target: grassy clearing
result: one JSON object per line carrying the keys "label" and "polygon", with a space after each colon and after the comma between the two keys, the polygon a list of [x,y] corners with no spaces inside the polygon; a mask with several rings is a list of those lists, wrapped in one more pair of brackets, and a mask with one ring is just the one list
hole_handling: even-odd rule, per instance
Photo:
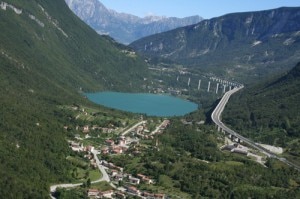
{"label": "grassy clearing", "polygon": [[109,183],[105,181],[97,183],[91,185],[91,188],[96,189],[98,189],[102,191],[105,191],[113,189]]}
{"label": "grassy clearing", "polygon": [[77,167],[84,168],[82,169],[87,168],[88,164],[89,163],[84,160],[80,158],[71,156],[68,156],[66,159],[72,163],[72,165],[73,165]]}
{"label": "grassy clearing", "polygon": [[183,198],[187,199],[191,199],[191,196],[188,194],[183,192],[176,188],[172,187],[167,187],[151,185],[142,185],[144,184],[140,185],[140,189],[143,190],[153,193],[162,193],[166,194],[170,196],[170,198],[179,199]]}
{"label": "grassy clearing", "polygon": [[100,179],[102,177],[102,173],[97,169],[93,170],[89,170],[89,177],[91,181],[94,181]]}
{"label": "grassy clearing", "polygon": [[86,182],[88,178],[89,179],[92,181],[95,181],[101,178],[102,177],[102,173],[97,169],[84,169],[77,167],[71,171],[71,174],[74,179],[73,183]]}

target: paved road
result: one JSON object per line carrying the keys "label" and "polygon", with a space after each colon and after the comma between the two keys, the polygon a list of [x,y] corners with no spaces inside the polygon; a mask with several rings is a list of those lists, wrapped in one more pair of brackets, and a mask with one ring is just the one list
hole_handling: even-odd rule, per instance
{"label": "paved road", "polygon": [[150,133],[150,135],[153,135],[157,133],[160,129],[163,124],[164,124],[165,120],[163,120],[163,122],[158,126],[156,128],[153,132]]}
{"label": "paved road", "polygon": [[[92,184],[97,183],[103,181],[111,182],[110,181],[110,179],[106,171],[102,165],[101,166],[100,161],[97,156],[98,152],[96,150],[92,151],[92,152],[95,158],[98,168],[102,174],[102,176],[100,179],[91,182]],[[58,188],[70,188],[79,186],[83,184],[84,183],[79,183],[75,184],[58,184],[50,186],[50,192],[53,193]],[[138,126],[143,124],[147,122],[146,121],[143,121],[139,122],[122,133],[122,136],[126,135],[128,133]],[[115,187],[116,186],[112,183],[109,184],[113,187]],[[52,195],[51,198],[55,199]]]}
{"label": "paved road", "polygon": [[145,122],[146,124],[146,121],[143,121],[139,122],[133,126],[128,129],[128,130],[125,131],[120,135],[124,136],[128,133],[132,131],[132,130],[140,125],[144,124]]}
{"label": "paved road", "polygon": [[226,125],[222,123],[221,119],[221,115],[231,95],[243,88],[243,86],[239,87],[236,87],[233,89],[225,93],[219,103],[214,110],[211,116],[212,119],[215,124],[220,128],[226,132],[238,138],[242,141],[246,143],[256,149],[265,154],[269,157],[271,158],[275,158],[284,163],[300,171],[300,167],[289,161],[284,158],[282,158],[278,156],[270,151],[257,144],[251,140],[240,135],[226,126]]}
{"label": "paved road", "polygon": [[[102,165],[101,165],[99,160],[97,156],[98,152],[99,151],[93,150],[92,152],[95,158],[98,168],[102,174],[102,177],[99,179],[91,182],[92,184],[97,183],[103,181],[111,182],[110,181],[110,179],[106,171]],[[79,186],[83,184],[84,183],[77,183],[75,184],[58,184],[50,186],[50,191],[51,193],[55,192],[57,188],[70,188]],[[54,197],[52,196],[50,197],[54,199]],[[114,187],[114,185],[110,184]]]}
{"label": "paved road", "polygon": [[117,188],[116,187],[111,181],[106,171],[104,166],[102,165],[101,164],[99,159],[98,158],[97,154],[98,154],[100,153],[96,150],[93,150],[92,152],[95,158],[98,168],[102,174],[102,178],[98,180],[91,182],[93,183],[102,182],[100,181],[105,181],[109,183],[113,188]]}

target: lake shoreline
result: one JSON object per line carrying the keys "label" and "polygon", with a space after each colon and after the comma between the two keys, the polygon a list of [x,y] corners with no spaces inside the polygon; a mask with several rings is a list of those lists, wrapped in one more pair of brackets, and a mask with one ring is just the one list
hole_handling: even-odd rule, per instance
{"label": "lake shoreline", "polygon": [[149,116],[165,117],[182,116],[191,112],[198,110],[198,105],[185,99],[180,98],[170,95],[159,94],[141,93],[127,93],[119,92],[106,91],[102,92],[90,93],[85,93],[85,96],[91,101],[95,103],[106,107],[115,109],[134,113],[139,114],[145,114]]}

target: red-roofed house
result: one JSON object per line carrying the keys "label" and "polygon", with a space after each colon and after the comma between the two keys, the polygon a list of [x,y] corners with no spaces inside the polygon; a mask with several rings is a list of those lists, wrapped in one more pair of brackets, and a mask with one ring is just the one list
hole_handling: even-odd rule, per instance
{"label": "red-roofed house", "polygon": [[100,198],[103,197],[107,198],[111,198],[114,193],[114,191],[112,190],[107,190],[109,191],[104,191],[99,193]]}
{"label": "red-roofed house", "polygon": [[149,177],[142,174],[137,174],[137,176],[139,179],[147,184],[153,184],[153,180],[149,178]]}
{"label": "red-roofed house", "polygon": [[123,151],[122,147],[116,146],[117,147],[113,147],[112,152],[115,154],[119,154],[123,153]]}
{"label": "red-roofed house", "polygon": [[137,194],[135,195],[140,195],[140,191],[135,187],[131,186],[129,187],[127,187],[127,191],[130,193]]}
{"label": "red-roofed house", "polygon": [[97,189],[89,189],[88,192],[88,197],[94,197],[98,196],[99,192],[99,190]]}
{"label": "red-roofed house", "polygon": [[105,141],[108,146],[113,146],[114,145],[114,141],[110,139]]}
{"label": "red-roofed house", "polygon": [[120,192],[116,192],[115,195],[117,199],[126,199],[126,195],[125,194]]}

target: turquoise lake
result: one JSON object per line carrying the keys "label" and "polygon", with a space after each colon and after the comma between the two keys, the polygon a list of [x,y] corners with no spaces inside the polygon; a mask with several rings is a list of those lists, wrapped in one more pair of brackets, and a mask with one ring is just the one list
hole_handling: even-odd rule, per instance
{"label": "turquoise lake", "polygon": [[96,93],[87,93],[86,95],[89,100],[93,102],[107,107],[116,109],[130,112],[137,113],[145,114],[149,116],[157,116],[164,117],[177,116],[181,116],[194,111],[198,109],[198,105],[189,101],[167,95],[161,95],[142,93],[132,93],[110,92],[100,92]]}

